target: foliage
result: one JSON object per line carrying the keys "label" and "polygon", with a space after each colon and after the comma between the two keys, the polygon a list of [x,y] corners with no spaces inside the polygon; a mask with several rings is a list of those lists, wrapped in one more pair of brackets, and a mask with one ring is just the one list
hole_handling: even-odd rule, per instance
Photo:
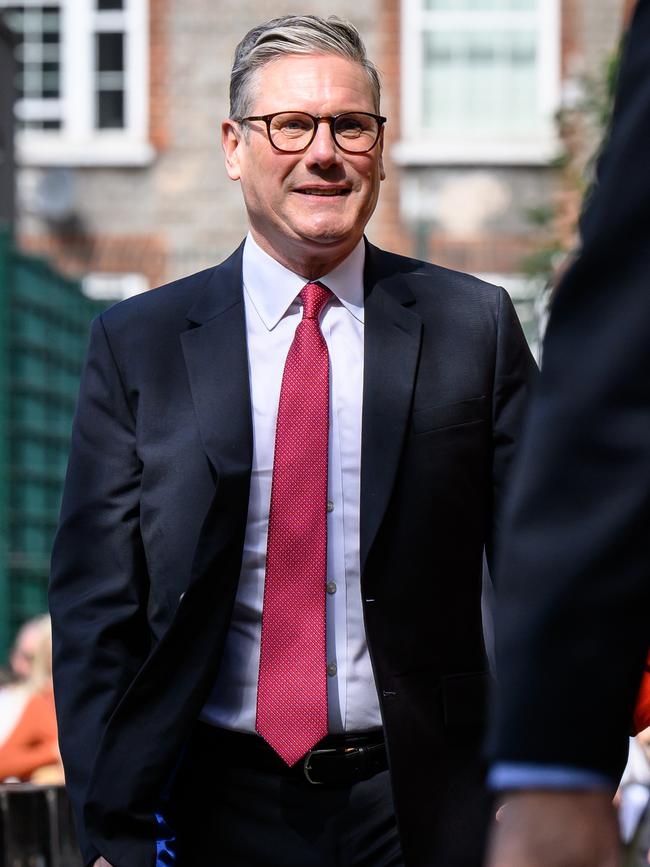
{"label": "foliage", "polygon": [[[577,232],[577,218],[588,195],[594,179],[595,165],[610,124],[620,61],[620,48],[607,57],[600,76],[596,79],[584,79],[583,84],[583,98],[575,108],[558,112],[557,121],[560,134],[565,144],[563,151],[553,163],[561,174],[562,184],[566,194],[561,203],[540,205],[527,211],[527,219],[531,226],[535,227],[543,238],[541,245],[522,261],[522,269],[528,277],[539,280],[543,285],[550,286],[560,264],[569,252]],[[580,164],[579,149],[572,134],[578,123],[582,128],[590,131],[598,142],[598,147],[584,165]],[[567,202],[575,201],[575,213],[569,212],[567,220]]]}

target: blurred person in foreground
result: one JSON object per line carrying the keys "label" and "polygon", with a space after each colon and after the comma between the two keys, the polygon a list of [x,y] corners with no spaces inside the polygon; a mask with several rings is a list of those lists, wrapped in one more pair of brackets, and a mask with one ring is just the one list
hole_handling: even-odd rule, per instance
{"label": "blurred person in foreground", "polygon": [[227,174],[241,185],[251,231],[239,249],[222,265],[113,307],[95,322],[77,412],[61,522],[53,556],[51,608],[54,621],[56,692],[64,762],[87,861],[100,854],[117,867],[168,864],[268,867],[425,865],[479,867],[488,815],[479,754],[488,669],[481,623],[482,555],[490,542],[535,368],[511,303],[503,290],[462,274],[379,250],[363,238],[384,177],[378,76],[355,29],[341,20],[289,15],[253,29],[238,46],[231,81],[231,114],[221,128]]}
{"label": "blurred person in foreground", "polygon": [[[16,649],[27,634],[29,650],[29,669],[18,667],[27,674],[25,678],[5,687],[0,694],[0,781],[9,779],[39,783],[63,784],[63,772],[57,742],[57,730],[52,686],[50,617],[42,616],[27,623],[18,635],[12,659],[16,658]],[[4,698],[10,698],[9,704],[5,702]]]}
{"label": "blurred person in foreground", "polygon": [[626,759],[633,712],[650,636],[650,0],[640,0],[625,44],[611,131],[599,164],[599,181],[583,218],[583,251],[557,290],[546,338],[541,386],[533,404],[508,505],[497,573],[498,599],[496,619],[498,686],[488,751],[494,763],[490,781],[505,794],[506,806],[495,832],[490,863],[493,867],[616,867],[620,862],[618,831],[612,797]]}

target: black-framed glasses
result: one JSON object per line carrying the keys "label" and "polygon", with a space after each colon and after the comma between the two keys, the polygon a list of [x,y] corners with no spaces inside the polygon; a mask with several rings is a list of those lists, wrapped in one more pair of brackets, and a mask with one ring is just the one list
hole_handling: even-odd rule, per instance
{"label": "black-framed glasses", "polygon": [[334,142],[341,150],[347,153],[357,154],[366,153],[373,149],[379,138],[382,127],[386,122],[387,118],[367,112],[347,112],[333,116],[316,116],[300,111],[283,111],[264,115],[241,118],[239,122],[264,121],[269,141],[275,149],[282,152],[297,153],[305,151],[314,140],[319,122],[328,122]]}

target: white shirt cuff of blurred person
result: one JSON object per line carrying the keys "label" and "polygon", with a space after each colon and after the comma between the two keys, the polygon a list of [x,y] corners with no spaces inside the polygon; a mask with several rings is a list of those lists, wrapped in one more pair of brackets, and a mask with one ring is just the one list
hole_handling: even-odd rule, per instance
{"label": "white shirt cuff of blurred person", "polygon": [[616,781],[601,773],[590,769],[561,765],[547,765],[519,762],[497,762],[490,769],[487,780],[489,788],[495,791],[526,789],[611,789],[613,793],[616,788]]}

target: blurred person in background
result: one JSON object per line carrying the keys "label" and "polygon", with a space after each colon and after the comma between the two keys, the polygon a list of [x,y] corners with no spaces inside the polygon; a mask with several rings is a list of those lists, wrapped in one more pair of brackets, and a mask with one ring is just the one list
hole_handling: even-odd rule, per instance
{"label": "blurred person in background", "polygon": [[505,794],[506,803],[494,834],[490,867],[617,867],[621,862],[619,831],[612,799],[627,756],[628,740],[650,638],[650,0],[639,0],[624,47],[611,130],[599,162],[598,181],[582,219],[583,249],[558,288],[548,325],[540,386],[532,405],[506,512],[497,573],[496,639],[498,680],[488,752],[492,760],[491,783]]}
{"label": "blurred person in background", "polygon": [[25,622],[20,628],[16,636],[10,655],[9,664],[15,678],[19,681],[27,680],[31,672],[34,658],[37,648],[42,642],[44,624],[48,619],[47,615],[40,615]]}
{"label": "blurred person in background", "polygon": [[63,772],[57,742],[57,730],[52,687],[52,659],[50,618],[46,615],[31,621],[23,627],[18,636],[12,657],[12,663],[18,660],[18,671],[24,675],[23,679],[7,686],[0,693],[0,780],[14,780],[53,784],[63,784]]}
{"label": "blurred person in background", "polygon": [[0,685],[0,741],[13,728],[18,718],[22,713],[30,692],[27,682],[31,673],[36,650],[42,640],[44,629],[50,630],[49,615],[40,615],[25,622],[18,630],[10,654],[8,667],[3,670],[3,681]]}

